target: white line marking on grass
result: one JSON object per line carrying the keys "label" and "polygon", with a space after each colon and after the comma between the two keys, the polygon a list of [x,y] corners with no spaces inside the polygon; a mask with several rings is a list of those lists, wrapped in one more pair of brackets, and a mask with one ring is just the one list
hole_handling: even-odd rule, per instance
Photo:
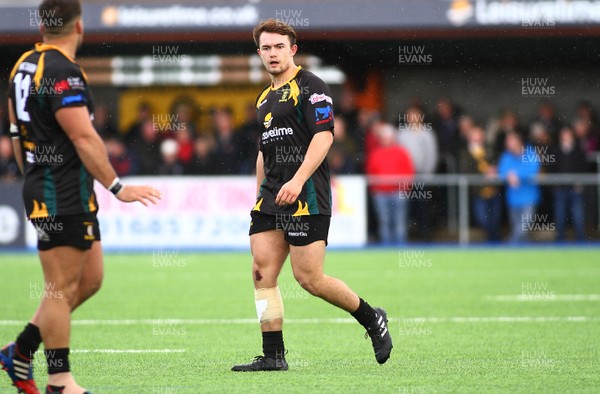
{"label": "white line marking on grass", "polygon": [[492,316],[490,317],[426,317],[404,318],[399,318],[390,319],[390,321],[408,322],[439,323],[538,323],[561,322],[587,322],[600,321],[600,317],[574,316],[519,316]]}
{"label": "white line marking on grass", "polygon": [[543,302],[566,301],[570,302],[573,301],[600,301],[600,294],[556,294],[552,293],[546,294],[540,293],[542,294],[530,294],[508,295],[504,295],[486,296],[485,299],[488,300],[502,302]]}
{"label": "white line marking on grass", "polygon": [[[447,323],[535,323],[560,322],[587,322],[600,321],[600,317],[578,316],[499,316],[467,317],[409,317],[395,318],[389,317],[389,322],[406,322]],[[259,324],[255,318],[240,318],[236,319],[123,319],[101,320],[73,320],[71,325],[78,326],[90,326],[105,325],[122,326],[168,324],[171,325],[242,325]],[[287,324],[354,324],[357,322],[352,318],[314,318],[296,319],[292,318],[285,320]],[[25,324],[25,321],[17,320],[0,320],[0,326],[19,326]]]}
{"label": "white line marking on grass", "polygon": [[74,353],[133,353],[135,354],[140,353],[183,353],[187,350],[183,349],[74,349],[69,352]]}

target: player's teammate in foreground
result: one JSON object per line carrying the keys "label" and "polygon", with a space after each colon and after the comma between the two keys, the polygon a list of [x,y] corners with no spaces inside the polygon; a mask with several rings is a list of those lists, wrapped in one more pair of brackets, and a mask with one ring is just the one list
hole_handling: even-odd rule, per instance
{"label": "player's teammate in foreground", "polygon": [[39,393],[33,378],[33,356],[43,341],[49,374],[46,393],[79,394],[87,392],[74,381],[69,366],[70,314],[79,306],[99,290],[103,275],[103,261],[98,223],[96,216],[98,208],[93,188],[94,177],[124,202],[154,203],[160,196],[158,191],[146,186],[123,186],[109,163],[104,144],[92,126],[90,115],[93,111],[92,98],[84,71],[74,62],[75,54],[82,41],[83,29],[79,0],[44,0],[39,8],[43,41],[21,56],[10,74],[9,112],[13,145],[19,166],[25,175],[23,194],[27,215],[38,231],[38,249],[44,275],[44,289],[40,305],[30,321],[14,342],[9,344],[0,351],[0,363],[19,393]]}
{"label": "player's teammate in foreground", "polygon": [[264,371],[287,370],[282,330],[284,307],[276,279],[289,253],[294,276],[301,286],[310,293],[350,313],[367,331],[371,338],[377,362],[383,365],[390,356],[392,341],[388,330],[386,312],[380,308],[373,308],[357,295],[341,280],[323,274],[323,267],[331,214],[331,192],[328,166],[325,158],[333,140],[333,124],[332,101],[327,84],[313,74],[295,65],[293,58],[297,50],[296,34],[291,27],[275,19],[269,19],[256,26],[253,33],[258,53],[271,77],[271,83],[259,96],[256,102],[258,121],[263,125],[256,168],[257,176],[257,202],[251,213],[250,241],[253,258],[253,272],[256,308],[262,331],[264,355],[258,356],[249,364],[233,366],[232,371]]}

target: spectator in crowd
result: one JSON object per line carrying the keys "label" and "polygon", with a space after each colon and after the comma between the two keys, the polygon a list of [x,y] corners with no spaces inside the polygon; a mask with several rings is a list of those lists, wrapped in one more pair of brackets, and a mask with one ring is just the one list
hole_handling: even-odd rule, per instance
{"label": "spectator in crowd", "polygon": [[328,162],[330,167],[330,171],[334,174],[351,174],[355,172],[355,160],[358,150],[354,141],[347,135],[346,122],[341,116],[335,115],[334,120],[335,127],[334,134],[334,141],[328,155]]}
{"label": "spectator in crowd", "polygon": [[[487,241],[492,242],[496,242],[500,241],[500,227],[502,208],[502,203],[498,187],[490,185],[486,186],[473,186],[470,191],[474,218],[478,226],[485,230]],[[491,178],[496,175],[496,169],[491,160],[492,155],[486,147],[484,130],[478,126],[473,126],[468,133],[468,145],[461,153],[459,161],[459,169],[461,173],[474,174],[480,174]]]}
{"label": "spectator in crowd", "polygon": [[[594,164],[594,158],[600,149],[600,123],[597,115],[589,101],[585,100],[581,100],[578,104],[576,112],[576,116],[572,124],[573,129],[578,144],[583,151],[588,161],[586,168],[586,172],[596,172],[597,168]],[[583,186],[583,194],[584,216],[590,218],[597,215],[597,190],[589,186]]]}
{"label": "spectator in crowd", "polygon": [[421,112],[423,115],[425,112],[425,105],[424,101],[421,96],[414,95],[408,99],[408,103],[407,108],[415,108]]}
{"label": "spectator in crowd", "polygon": [[465,148],[467,144],[469,139],[470,130],[476,126],[474,119],[470,115],[464,114],[458,118],[458,126],[459,136],[460,140],[464,143]]}
{"label": "spectator in crowd", "polygon": [[152,109],[150,105],[146,102],[141,102],[138,106],[137,113],[137,117],[135,121],[129,128],[127,132],[125,141],[129,148],[130,148],[134,145],[140,141],[142,134],[142,127],[149,122],[151,123],[153,121],[152,116]]}
{"label": "spectator in crowd", "polygon": [[[189,130],[192,136],[192,138],[198,135],[198,129],[194,120],[196,115],[195,112],[195,104],[192,98],[185,96],[183,96],[176,99],[172,107],[171,113],[175,114],[174,121],[178,126],[178,130]],[[172,134],[170,137],[174,137]]]}
{"label": "spectator in crowd", "polygon": [[183,175],[183,167],[178,159],[178,151],[179,147],[176,141],[172,139],[165,139],[160,146],[161,161],[158,167],[157,174],[160,175]]}
{"label": "spectator in crowd", "polygon": [[[356,107],[356,93],[353,87],[348,83],[346,83],[338,100],[333,102],[337,106],[334,111],[345,123],[345,129],[348,140],[352,142],[356,146],[358,154],[363,152],[365,136],[359,124],[358,115],[358,110]],[[354,164],[358,167],[361,161]]]}
{"label": "spectator in crowd", "polygon": [[[550,155],[554,145],[553,142],[555,136],[551,136],[543,122],[534,122],[530,127],[529,140],[533,149],[537,155],[540,165],[540,173],[546,173],[554,160],[554,156]],[[540,185],[540,201],[536,209],[536,213],[540,215],[552,215],[553,207],[552,203],[553,199],[552,191],[552,187],[548,185]]]}
{"label": "spectator in crowd", "polygon": [[[361,173],[365,171],[366,159],[370,154],[379,144],[373,130],[373,126],[380,121],[380,113],[371,109],[359,108],[356,114],[356,120],[358,125],[359,145],[360,152],[357,158],[356,168],[361,168]],[[370,194],[367,194],[367,231],[369,240],[377,239],[378,235],[378,230],[377,215],[374,207],[374,203]]]}
{"label": "spectator in crowd", "polygon": [[[555,139],[546,127],[545,123],[539,122],[534,122],[530,127],[529,137],[529,141],[535,146],[540,149],[537,149],[538,152],[545,152],[552,146]],[[554,135],[557,136],[557,134]]]}
{"label": "spectator in crowd", "polygon": [[[398,139],[399,144],[409,152],[415,173],[419,175],[429,175],[434,173],[438,163],[438,151],[435,133],[429,125],[424,124],[423,112],[417,106],[412,106],[407,109],[404,115],[404,122],[402,122]],[[411,199],[411,209],[414,213],[414,219],[417,225],[418,235],[421,239],[429,239],[431,226],[430,213],[434,208],[432,199],[416,199]],[[425,193],[432,190],[423,190]]]}
{"label": "spectator in crowd", "polygon": [[586,100],[582,100],[577,104],[576,114],[576,118],[581,118],[587,121],[590,126],[591,134],[597,137],[600,133],[600,122],[596,113],[590,102]]}
{"label": "spectator in crowd", "polygon": [[[575,237],[577,241],[584,241],[585,224],[583,204],[583,189],[582,185],[558,185],[553,187],[554,199],[554,218],[556,223],[557,241],[562,242],[566,240],[567,217],[571,215],[571,221],[573,225],[575,233]],[[559,138],[559,144],[554,150],[552,155],[555,159],[553,164],[550,168],[553,173],[563,174],[582,173],[586,172],[587,166],[585,155],[583,151],[576,141],[573,130],[567,126],[560,131]]]}
{"label": "spectator in crowd", "polygon": [[239,173],[240,169],[240,162],[239,157],[234,139],[234,128],[231,110],[228,108],[218,108],[213,110],[213,119],[216,141],[215,155],[216,165],[216,170],[221,174],[233,175]]}
{"label": "spectator in crowd", "polygon": [[[438,149],[439,161],[436,172],[441,174],[456,173],[458,170],[458,161],[459,151],[461,144],[459,133],[459,110],[449,98],[442,98],[438,100],[435,111],[432,118],[432,124],[438,143]],[[434,188],[437,195],[437,199],[431,203],[433,216],[437,221],[444,220],[448,217],[447,206],[444,202],[448,200],[448,188],[443,186]]]}
{"label": "spectator in crowd", "polygon": [[555,107],[549,100],[544,100],[539,104],[537,112],[537,116],[534,123],[538,123],[542,125],[546,131],[547,131],[554,141],[556,141],[558,134],[562,127],[562,123],[556,115]]}
{"label": "spectator in crowd", "polygon": [[423,113],[416,107],[409,107],[405,113],[406,123],[401,124],[400,132],[398,136],[398,142],[407,149],[411,156],[416,174],[433,174],[437,166],[438,158],[437,140],[431,127],[427,127],[423,122]]}
{"label": "spectator in crowd", "polygon": [[21,176],[17,163],[14,157],[11,141],[9,135],[0,135],[0,181],[14,181]]}
{"label": "spectator in crowd", "polygon": [[238,158],[240,165],[240,172],[243,174],[254,174],[256,167],[256,161],[258,153],[259,132],[260,128],[257,120],[255,104],[251,103],[246,106],[245,117],[243,124],[234,134],[234,142],[238,154]]}
{"label": "spectator in crowd", "polygon": [[505,149],[505,143],[506,135],[510,133],[519,133],[522,137],[525,135],[516,112],[512,110],[505,110],[501,115],[499,120],[490,122],[487,133],[490,145],[492,148],[492,152],[494,156],[494,160],[498,160],[498,159]]}
{"label": "spectator in crowd", "polygon": [[185,169],[185,174],[190,175],[212,175],[216,173],[215,162],[213,151],[213,143],[210,137],[206,136],[201,136],[196,138],[194,145],[194,154],[190,162]]}
{"label": "spectator in crowd", "polygon": [[[380,121],[380,116],[379,112],[370,109],[360,108],[357,114],[357,119],[359,127],[359,133],[361,136],[359,139],[363,148],[363,153],[365,158],[368,157],[373,149],[378,146],[378,140],[373,130],[373,126]],[[363,164],[361,161],[361,168]]]}
{"label": "spectator in crowd", "polygon": [[592,132],[592,124],[590,120],[583,117],[579,117],[575,119],[573,125],[573,129],[579,145],[586,156],[597,151],[599,147],[599,143],[598,136]]}
{"label": "spectator in crowd", "polygon": [[131,149],[134,154],[138,164],[138,175],[156,175],[159,158],[159,143],[153,121],[148,120],[140,126],[140,137],[135,140]]}
{"label": "spectator in crowd", "polygon": [[94,127],[99,134],[101,138],[105,140],[110,137],[116,136],[118,134],[115,126],[113,122],[112,115],[109,111],[107,106],[101,103],[95,107],[94,111],[93,122]]}
{"label": "spectator in crowd", "polygon": [[501,155],[498,167],[498,176],[507,183],[506,199],[511,227],[510,242],[515,243],[520,243],[526,240],[528,231],[534,223],[536,207],[540,198],[539,187],[533,181],[540,171],[540,163],[534,150],[524,144],[522,134],[515,132],[508,132],[505,139],[506,151]]}
{"label": "spectator in crowd", "polygon": [[106,139],[105,143],[110,162],[119,177],[137,174],[137,164],[133,156],[129,152],[124,143],[119,136],[111,136]]}
{"label": "spectator in crowd", "polygon": [[177,142],[179,148],[178,151],[178,159],[181,164],[185,166],[189,164],[192,159],[194,151],[194,140],[193,135],[191,130],[185,126],[180,129],[174,133],[176,142]]}
{"label": "spectator in crowd", "polygon": [[[462,152],[467,149],[468,145],[469,138],[470,132],[476,125],[474,120],[471,116],[467,115],[461,115],[458,120],[459,144],[459,152]],[[485,145],[489,148],[487,141],[485,141]]]}
{"label": "spectator in crowd", "polygon": [[[402,181],[395,181],[387,183],[377,183],[370,186],[370,191],[374,201],[378,219],[380,241],[385,244],[394,243],[405,243],[407,238],[408,200],[403,194],[410,190],[410,180],[406,179]],[[375,126],[375,132],[378,138],[378,145],[367,158],[366,171],[369,176],[400,176],[411,177],[415,174],[409,153],[397,143],[396,131],[390,124],[380,123]]]}
{"label": "spectator in crowd", "polygon": [[342,148],[338,145],[333,144],[330,149],[327,157],[330,173],[333,175],[345,175],[354,173],[354,167],[347,154]]}
{"label": "spectator in crowd", "polygon": [[437,140],[439,144],[442,168],[440,172],[444,173],[456,172],[457,159],[459,152],[460,143],[459,136],[459,132],[458,115],[454,105],[448,98],[441,98],[437,104],[437,110],[433,118],[433,128],[436,132]]}

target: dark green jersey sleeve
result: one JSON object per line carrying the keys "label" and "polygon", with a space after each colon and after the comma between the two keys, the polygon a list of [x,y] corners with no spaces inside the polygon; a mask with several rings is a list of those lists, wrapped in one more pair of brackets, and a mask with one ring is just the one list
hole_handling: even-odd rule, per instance
{"label": "dark green jersey sleeve", "polygon": [[333,102],[329,88],[320,78],[314,76],[307,78],[305,82],[305,86],[300,89],[308,93],[304,95],[304,110],[305,120],[308,128],[313,135],[319,132],[326,131],[333,131],[334,126],[333,113]]}
{"label": "dark green jersey sleeve", "polygon": [[88,104],[87,84],[78,65],[70,62],[66,59],[56,53],[48,53],[48,61],[44,73],[44,77],[41,82],[49,86],[43,87],[48,94],[47,95],[52,112],[56,112],[58,109],[66,107],[87,106]]}

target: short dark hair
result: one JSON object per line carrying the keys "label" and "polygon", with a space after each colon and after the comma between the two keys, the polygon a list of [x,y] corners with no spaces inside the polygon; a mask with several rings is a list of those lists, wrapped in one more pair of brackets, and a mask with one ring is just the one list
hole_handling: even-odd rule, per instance
{"label": "short dark hair", "polygon": [[80,0],[43,0],[38,9],[39,17],[44,28],[44,34],[49,35],[60,35],[66,33],[67,29],[74,20],[82,15]]}
{"label": "short dark hair", "polygon": [[254,41],[257,47],[261,46],[259,43],[260,35],[264,32],[275,33],[288,36],[290,41],[291,46],[295,45],[297,36],[293,28],[289,25],[277,19],[271,18],[261,22],[253,30],[253,35]]}

